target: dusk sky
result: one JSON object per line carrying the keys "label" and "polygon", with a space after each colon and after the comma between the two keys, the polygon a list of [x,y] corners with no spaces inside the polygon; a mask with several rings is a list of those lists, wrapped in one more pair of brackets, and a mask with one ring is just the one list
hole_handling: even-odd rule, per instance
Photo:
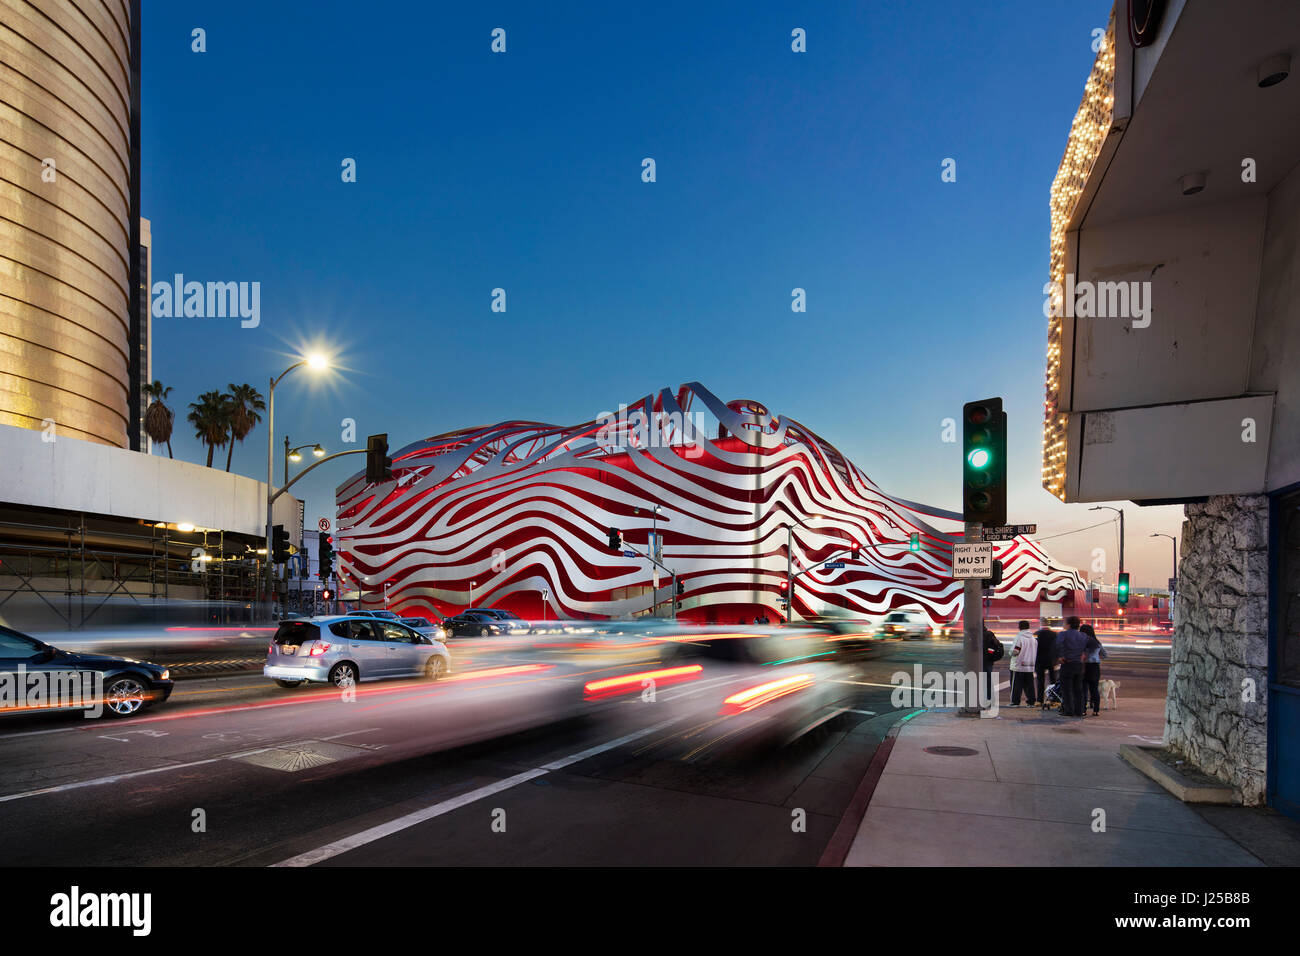
{"label": "dusk sky", "polygon": [[[246,381],[261,389],[305,348],[322,348],[345,368],[318,382],[301,369],[277,388],[276,482],[283,436],[344,451],[340,422],[355,418],[358,436],[387,431],[391,449],[446,430],[516,417],[572,425],[664,387],[697,380],[723,399],[752,398],[818,432],[893,495],[959,510],[960,445],[941,441],[942,423],[971,399],[1003,395],[1011,427],[1010,522],[1038,522],[1041,539],[1112,518],[1059,502],[1040,487],[1049,191],[1110,5],[1076,0],[912,3],[398,4],[145,1],[143,25],[143,213],[153,224],[153,280],[260,281],[260,326],[242,329],[238,318],[156,318],[153,330],[154,377],[174,387],[176,457],[201,462],[205,454],[183,417],[200,392]],[[1170,542],[1150,532],[1180,533],[1181,509],[1128,507],[1128,562],[1136,586],[1164,586],[1171,572]],[[1114,583],[1116,531],[1109,525],[1044,541],[1049,552],[1089,574],[1093,547],[1108,549],[1106,583]],[[326,465],[293,490],[306,498],[308,525],[333,511],[333,488],[363,464],[360,457]],[[234,471],[265,478],[265,422],[234,453]],[[491,312],[492,289],[506,289],[507,312]],[[790,311],[794,288],[806,289],[807,313]],[[806,30],[807,53],[791,51],[793,29]],[[491,53],[492,31],[506,30],[506,53]],[[643,158],[654,158],[657,182],[642,182]],[[193,29],[206,30],[206,52],[191,51]],[[356,182],[341,181],[344,159],[356,159]],[[956,182],[940,179],[946,158],[956,160]]]}

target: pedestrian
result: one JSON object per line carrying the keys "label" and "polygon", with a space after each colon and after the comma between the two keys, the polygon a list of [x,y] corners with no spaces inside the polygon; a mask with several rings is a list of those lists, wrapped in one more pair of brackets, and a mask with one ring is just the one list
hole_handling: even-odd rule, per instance
{"label": "pedestrian", "polygon": [[753,622],[756,625],[765,625],[768,623],[767,619],[765,615],[760,613],[755,618]]}
{"label": "pedestrian", "polygon": [[1044,624],[1035,634],[1037,641],[1037,649],[1035,665],[1036,686],[1039,702],[1043,710],[1049,709],[1046,691],[1049,686],[1056,683],[1058,678],[1055,660],[1057,633]]}
{"label": "pedestrian", "polygon": [[1082,717],[1084,712],[1083,687],[1084,662],[1087,637],[1080,629],[1080,620],[1076,615],[1067,619],[1067,629],[1058,635],[1056,651],[1057,663],[1060,668],[1060,683],[1062,691],[1061,716]]}
{"label": "pedestrian", "polygon": [[1108,656],[1106,651],[1098,639],[1094,629],[1091,624],[1084,624],[1079,628],[1088,638],[1085,648],[1085,658],[1083,679],[1094,716],[1099,716],[1100,704],[1100,661]]}
{"label": "pedestrian", "polygon": [[1002,644],[991,630],[984,628],[983,679],[985,688],[986,700],[991,703],[996,700],[998,695],[993,672],[994,664],[1004,656],[1004,649]]}
{"label": "pedestrian", "polygon": [[1034,681],[1037,650],[1037,639],[1029,629],[1029,622],[1021,620],[1019,624],[1019,631],[1014,639],[1011,657],[1011,706],[1019,707],[1023,690],[1029,707],[1033,707],[1036,702]]}

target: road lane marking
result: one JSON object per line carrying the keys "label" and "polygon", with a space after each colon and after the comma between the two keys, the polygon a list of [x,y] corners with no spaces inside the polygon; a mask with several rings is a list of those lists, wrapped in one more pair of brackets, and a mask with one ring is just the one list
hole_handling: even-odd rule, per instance
{"label": "road lane marking", "polygon": [[224,756],[179,764],[170,765],[76,782],[14,794],[0,796],[0,803],[18,800],[30,797],[73,790],[85,787],[115,783],[137,777],[224,761],[229,758]]}
{"label": "road lane marking", "polygon": [[670,722],[666,721],[527,771],[522,772],[357,833],[271,865],[275,867],[303,867],[310,866],[382,839],[429,820],[469,805],[480,800],[617,747],[662,728]]}

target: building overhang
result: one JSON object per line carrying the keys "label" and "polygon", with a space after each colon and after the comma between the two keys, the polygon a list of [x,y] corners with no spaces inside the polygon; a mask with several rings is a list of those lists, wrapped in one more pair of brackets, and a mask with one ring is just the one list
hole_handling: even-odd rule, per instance
{"label": "building overhang", "polygon": [[1294,266],[1276,251],[1291,241],[1280,225],[1278,193],[1294,190],[1300,149],[1300,76],[1260,87],[1261,66],[1279,56],[1300,58],[1300,5],[1282,0],[1259,0],[1243,7],[1175,2],[1156,4],[1161,18],[1142,46],[1134,47],[1126,21],[1131,4],[1119,2],[1074,123],[1052,194],[1051,283],[1044,290],[1050,311],[1044,432],[1043,486],[1066,501],[1169,499],[1267,490],[1295,459],[1288,444],[1285,467],[1270,452],[1278,406],[1288,406],[1267,349],[1290,341],[1288,311],[1272,300]]}

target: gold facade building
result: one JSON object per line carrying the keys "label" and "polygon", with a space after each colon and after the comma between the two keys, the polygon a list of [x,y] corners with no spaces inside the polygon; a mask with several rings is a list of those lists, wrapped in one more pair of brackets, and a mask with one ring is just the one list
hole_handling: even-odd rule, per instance
{"label": "gold facade building", "polygon": [[139,444],[132,434],[139,400],[138,287],[135,274],[139,234],[138,193],[138,0],[0,0],[0,423],[38,429],[55,422],[54,433],[127,448]]}

